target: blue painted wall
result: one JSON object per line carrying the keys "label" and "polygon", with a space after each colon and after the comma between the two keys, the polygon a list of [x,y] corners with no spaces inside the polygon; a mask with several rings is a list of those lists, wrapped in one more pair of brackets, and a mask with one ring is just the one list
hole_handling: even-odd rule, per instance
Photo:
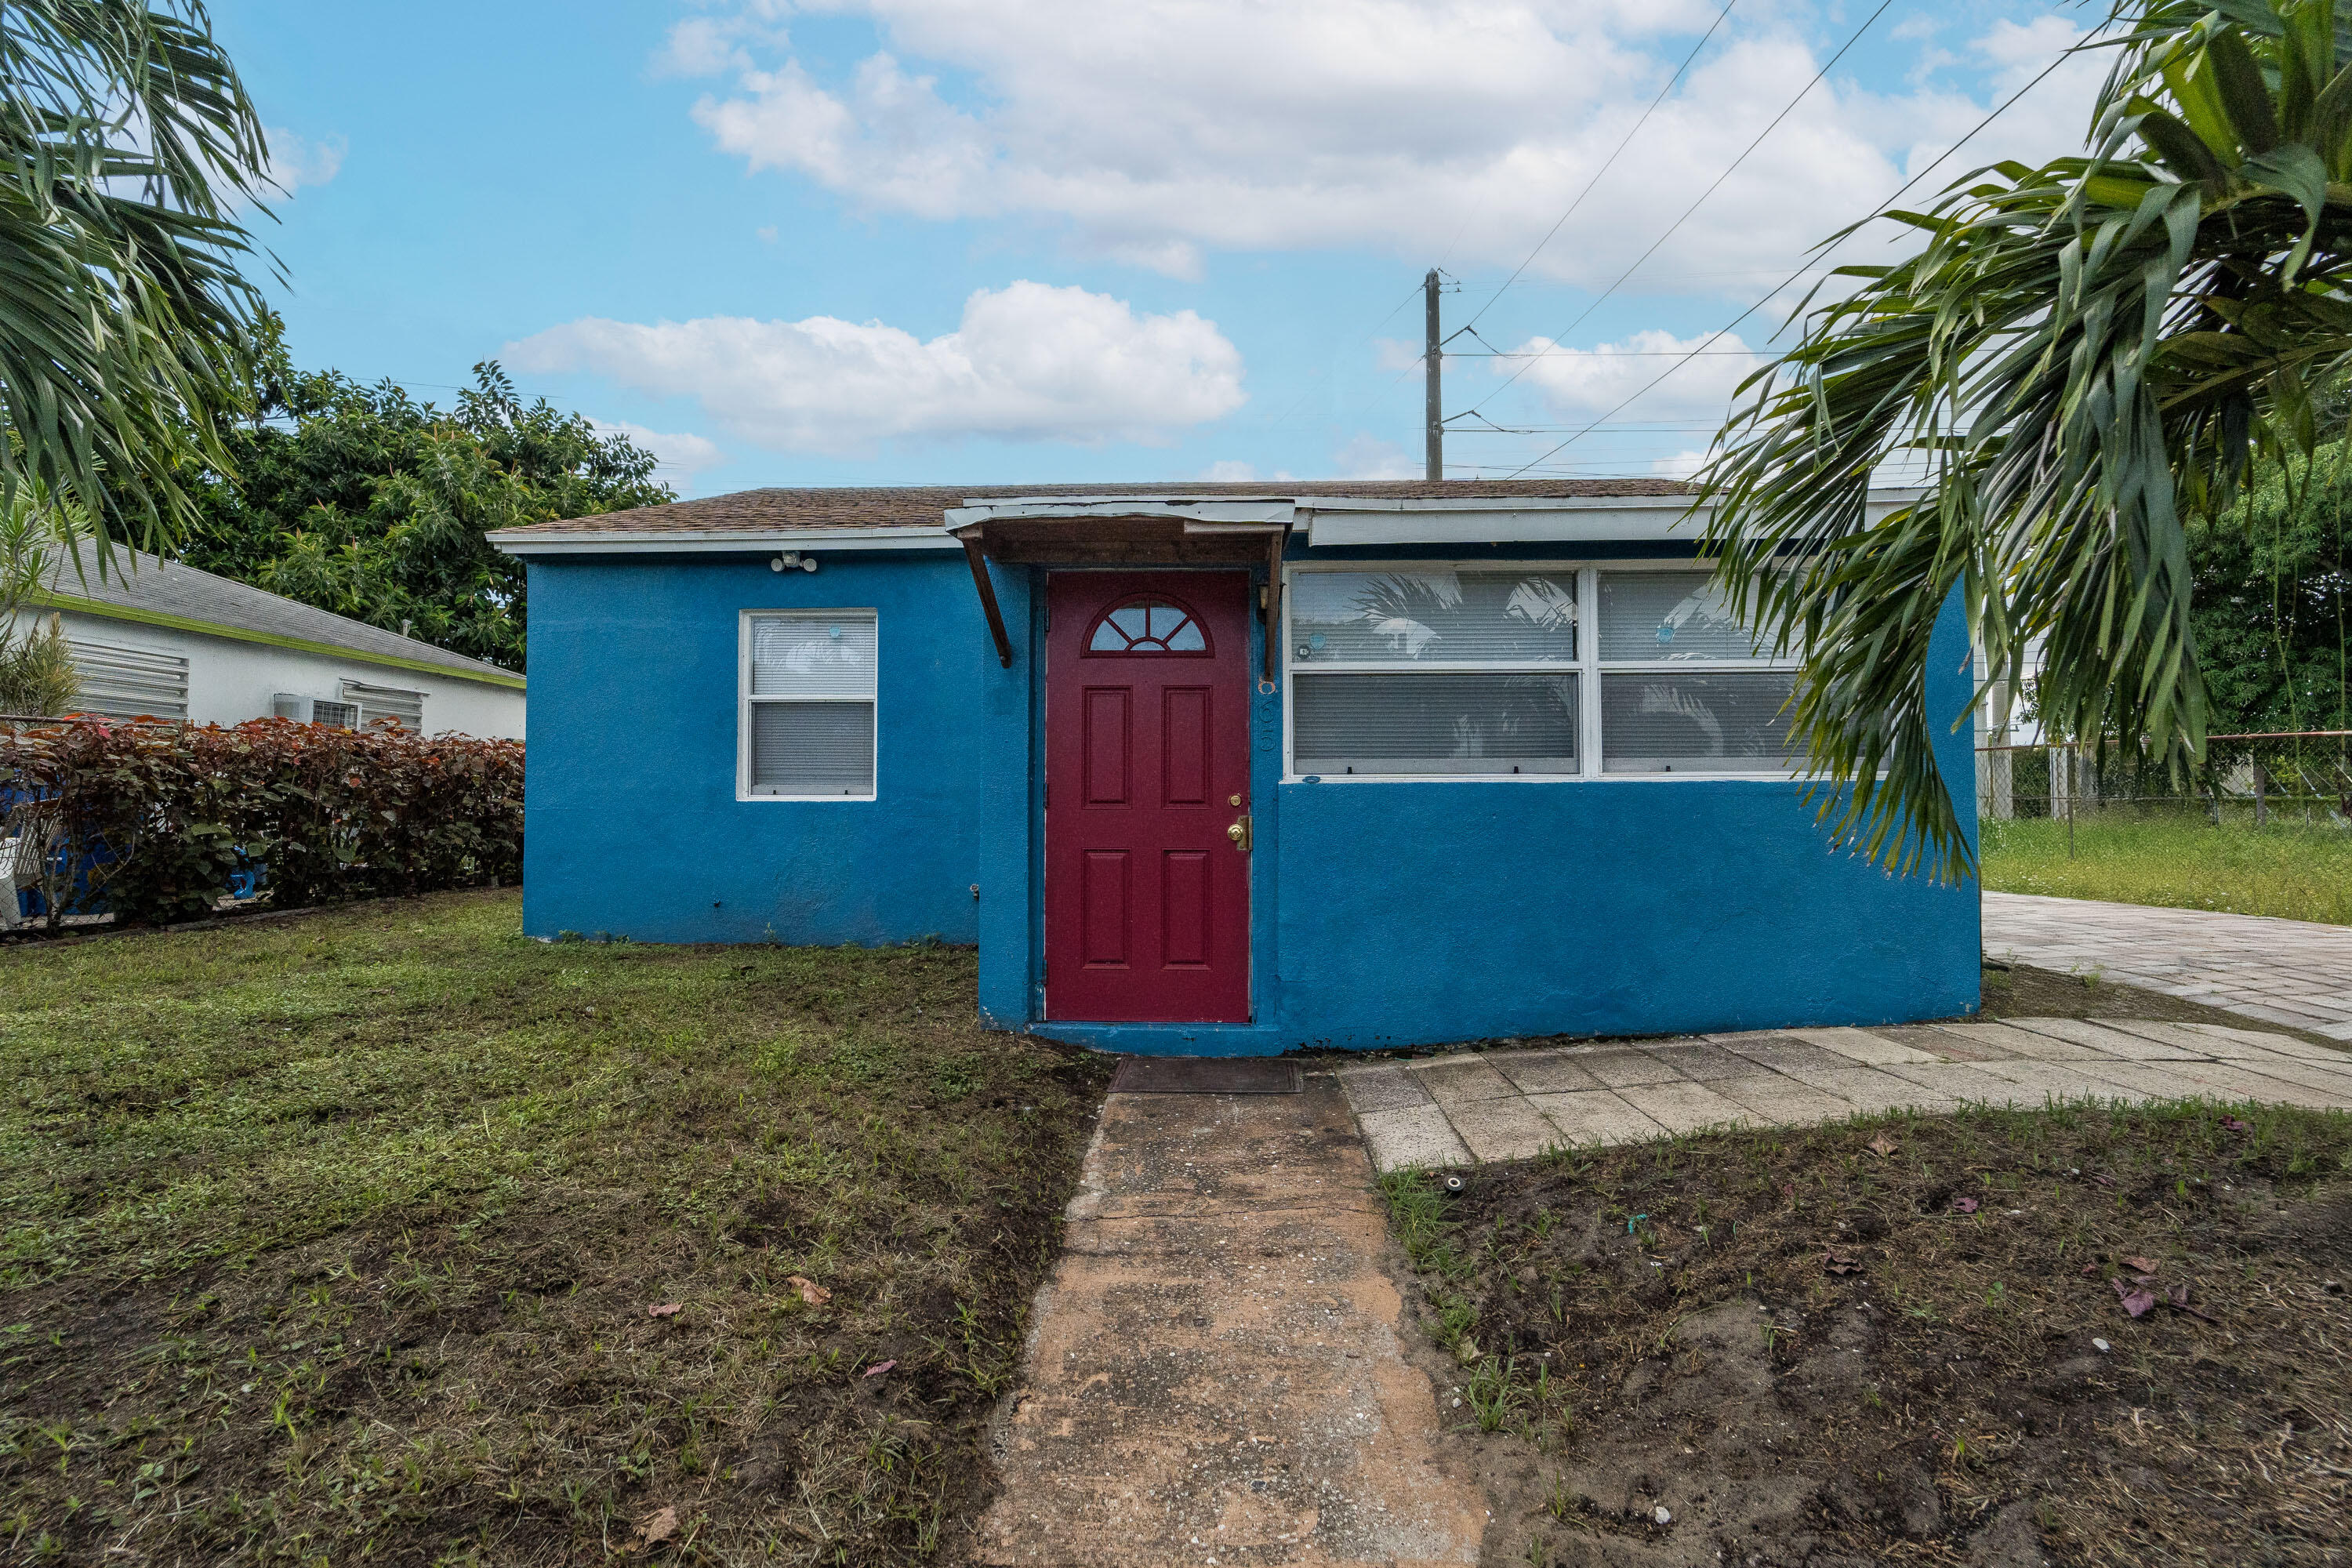
{"label": "blue painted wall", "polygon": [[[532,562],[530,572],[533,734],[527,751],[524,923],[532,935],[604,931],[644,941],[877,944],[932,935],[961,942],[978,939],[978,759],[983,744],[981,656],[988,637],[962,557],[943,552],[826,554],[817,574],[771,572],[764,558],[625,556]],[[878,643],[878,800],[866,802],[737,801],[737,700],[740,612],[793,607],[876,609]]]}
{"label": "blue painted wall", "polygon": [[[1040,1025],[1041,822],[1042,571],[996,568],[997,591],[1016,647],[1013,668],[1000,669],[960,555],[828,554],[819,574],[771,574],[762,559],[625,557],[533,563],[525,918],[532,934],[608,931],[656,942],[888,942],[930,935],[981,943],[981,1008],[989,1020],[1116,1048],[1245,1055],[1317,1045],[1365,1047],[1527,1035],[1638,1033],[1894,1021],[1974,1010],[1979,942],[1976,890],[1897,879],[1829,846],[1799,783],[1609,779],[1553,783],[1281,783],[1281,694],[1254,698],[1253,999],[1257,1023],[1224,1026]],[[735,800],[737,629],[742,609],[871,606],[880,616],[880,800],[865,804]],[[1930,675],[1931,701],[1956,716],[1969,697],[1966,632],[1956,599],[1939,621]],[[1974,824],[1971,739],[1965,727],[1938,740],[1938,758],[1966,821]]]}

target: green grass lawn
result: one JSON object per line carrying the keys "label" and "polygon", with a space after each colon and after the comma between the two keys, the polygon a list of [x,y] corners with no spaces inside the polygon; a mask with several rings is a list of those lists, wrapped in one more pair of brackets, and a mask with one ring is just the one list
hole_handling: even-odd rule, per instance
{"label": "green grass lawn", "polygon": [[507,891],[385,903],[284,922],[0,951],[0,1558],[23,1562],[583,1563],[659,1544],[678,1561],[881,1563],[952,1557],[986,1489],[984,1421],[1012,1376],[1028,1301],[1043,1272],[1108,1070],[1100,1059],[976,1027],[970,950],[682,949],[527,941]]}
{"label": "green grass lawn", "polygon": [[2071,859],[2063,820],[1986,821],[1982,826],[1982,879],[1987,889],[2264,915],[2352,925],[2352,830],[2276,823],[2262,828],[2234,817],[2221,827],[2196,817],[2139,819],[2105,813],[2076,822]]}

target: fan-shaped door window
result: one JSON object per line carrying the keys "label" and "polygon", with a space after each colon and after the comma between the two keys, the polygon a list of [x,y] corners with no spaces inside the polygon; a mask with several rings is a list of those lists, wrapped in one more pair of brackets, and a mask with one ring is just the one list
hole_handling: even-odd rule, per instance
{"label": "fan-shaped door window", "polygon": [[1189,610],[1160,599],[1139,598],[1112,608],[1096,624],[1086,644],[1088,653],[1207,655],[1211,651],[1202,627]]}

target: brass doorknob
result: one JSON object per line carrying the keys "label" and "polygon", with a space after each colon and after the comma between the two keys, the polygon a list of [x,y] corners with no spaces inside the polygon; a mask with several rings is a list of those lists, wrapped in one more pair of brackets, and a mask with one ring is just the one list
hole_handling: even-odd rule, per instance
{"label": "brass doorknob", "polygon": [[1251,817],[1245,815],[1228,827],[1227,835],[1239,851],[1246,853],[1251,849]]}

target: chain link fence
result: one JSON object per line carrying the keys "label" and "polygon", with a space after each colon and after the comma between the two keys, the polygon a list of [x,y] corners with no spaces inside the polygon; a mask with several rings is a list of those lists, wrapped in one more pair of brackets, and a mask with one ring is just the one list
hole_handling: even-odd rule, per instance
{"label": "chain link fence", "polygon": [[2068,743],[1993,744],[1978,749],[1976,784],[1980,820],[2058,819],[2068,821],[2105,815],[2160,816],[2198,815],[2213,823],[2244,822],[2259,826],[2280,822],[2352,828],[2352,730],[2211,735],[2202,766],[2171,768],[2162,757],[2113,744],[2103,748]]}

